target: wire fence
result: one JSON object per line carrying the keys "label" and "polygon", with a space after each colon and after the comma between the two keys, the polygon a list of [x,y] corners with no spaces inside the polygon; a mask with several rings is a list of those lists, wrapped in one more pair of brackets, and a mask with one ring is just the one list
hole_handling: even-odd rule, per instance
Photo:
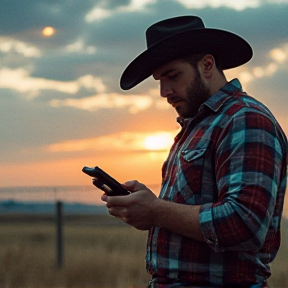
{"label": "wire fence", "polygon": [[95,187],[91,185],[80,185],[78,186],[43,186],[21,187],[0,187],[0,202],[4,201],[8,201],[35,202],[55,202],[60,201],[70,203],[80,203],[84,204],[97,205],[101,203],[100,198],[102,192]]}
{"label": "wire fence", "polygon": [[[72,222],[71,216],[77,216],[79,222],[79,216],[88,215],[101,215],[107,213],[106,205],[101,205],[100,197],[102,192],[92,186],[52,186],[46,187],[42,186],[38,187],[0,187],[0,221],[1,225],[12,223],[30,223],[47,221],[51,223],[53,221],[56,229],[55,238],[57,261],[57,265],[58,269],[62,268],[63,260],[63,229],[63,220],[67,221],[69,216]],[[95,218],[81,220],[81,226],[93,223]]]}

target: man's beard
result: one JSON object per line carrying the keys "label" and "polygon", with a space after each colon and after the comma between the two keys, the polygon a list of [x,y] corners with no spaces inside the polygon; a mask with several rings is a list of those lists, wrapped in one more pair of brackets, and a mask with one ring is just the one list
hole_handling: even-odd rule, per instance
{"label": "man's beard", "polygon": [[186,91],[187,95],[187,106],[183,107],[179,107],[179,110],[176,109],[178,113],[181,117],[188,118],[192,118],[196,116],[201,105],[211,96],[209,91],[202,80],[199,72],[198,69],[195,69],[196,73],[194,81],[192,81]]}

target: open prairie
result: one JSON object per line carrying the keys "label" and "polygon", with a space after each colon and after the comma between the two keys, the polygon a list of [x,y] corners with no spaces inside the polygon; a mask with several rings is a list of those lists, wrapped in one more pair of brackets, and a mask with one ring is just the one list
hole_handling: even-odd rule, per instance
{"label": "open prairie", "polygon": [[[23,216],[19,215],[9,216],[0,216],[0,288],[7,288],[95,288],[111,288],[130,288],[135,287],[139,288],[146,287],[150,277],[145,270],[145,253],[147,233],[122,224],[116,219],[107,215],[95,216],[66,216],[64,220],[63,241],[63,268],[57,269],[56,228],[53,216]],[[288,248],[287,244],[288,234],[288,228],[287,221],[283,221],[283,240],[281,250],[272,266],[273,277],[269,280],[270,288],[288,288]]]}
{"label": "open prairie", "polygon": [[145,287],[149,277],[145,270],[145,252],[146,232],[142,232],[122,224],[118,220],[108,216],[86,216],[68,217],[64,218],[63,249],[63,264],[61,269],[57,269],[56,236],[56,227],[53,217],[37,217],[33,216],[24,218],[15,216],[11,217],[0,218],[0,288],[6,288],[67,287],[79,288],[102,287]]}

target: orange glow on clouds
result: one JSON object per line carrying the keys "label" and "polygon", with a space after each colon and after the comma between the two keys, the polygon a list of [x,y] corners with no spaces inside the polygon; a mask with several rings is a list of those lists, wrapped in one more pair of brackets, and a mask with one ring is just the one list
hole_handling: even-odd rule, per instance
{"label": "orange glow on clouds", "polygon": [[65,141],[53,144],[46,147],[47,150],[53,153],[61,152],[86,151],[92,150],[97,151],[116,151],[127,151],[131,152],[136,151],[141,151],[145,150],[154,151],[164,150],[168,151],[172,144],[177,131],[173,130],[174,131],[161,131],[149,133],[122,132],[113,134],[106,135],[99,137],[86,139]]}
{"label": "orange glow on clouds", "polygon": [[143,143],[145,148],[149,150],[167,150],[171,147],[174,138],[173,133],[165,132],[156,132],[158,133],[153,133],[153,135],[150,135],[146,137]]}
{"label": "orange glow on clouds", "polygon": [[288,43],[285,44],[287,45],[283,45],[282,47],[272,49],[270,52],[270,54],[271,58],[275,60],[275,61],[279,63],[283,63],[283,62],[287,61],[288,57]]}
{"label": "orange glow on clouds", "polygon": [[[3,165],[0,162],[0,179],[2,187],[29,186],[37,186],[88,185],[92,185],[92,179],[81,171],[84,165],[89,167],[99,166],[121,183],[129,180],[136,179],[151,188],[157,195],[161,181],[161,167],[168,153],[162,151],[158,152],[120,153],[112,154],[92,152],[83,157],[68,157],[57,160],[49,161],[50,160],[27,163],[11,163]],[[95,199],[100,201],[101,191],[96,189],[95,192]],[[15,179],[15,173],[10,171],[22,171]],[[82,199],[81,193],[77,196]]]}
{"label": "orange glow on clouds", "polygon": [[55,29],[52,27],[45,27],[42,31],[42,35],[45,37],[50,37],[54,35],[55,33]]}
{"label": "orange glow on clouds", "polygon": [[257,66],[251,69],[247,70],[245,66],[241,66],[230,70],[226,72],[226,76],[231,79],[235,78],[236,74],[244,88],[246,86],[257,78],[271,77],[276,74],[278,70],[285,69],[288,61],[288,44],[287,42],[279,47],[275,47],[274,49],[270,50],[269,54],[270,62],[266,63],[261,66]]}
{"label": "orange glow on clouds", "polygon": [[90,111],[90,112],[105,108],[121,108],[128,107],[131,114],[139,113],[137,112],[141,111],[146,110],[152,105],[152,100],[150,96],[140,95],[129,95],[129,97],[126,95],[122,95],[115,93],[103,93],[95,95],[86,97],[79,99],[70,98],[64,99],[54,99],[49,103],[53,107],[62,107],[66,106],[68,107],[72,107],[83,110]]}
{"label": "orange glow on clouds", "polygon": [[[42,163],[45,168],[45,175],[50,175],[53,179],[46,177],[42,177],[39,169],[35,169],[34,175],[25,175],[23,182],[30,181],[32,176],[36,182],[45,184],[50,182],[59,185],[60,183],[73,185],[78,184],[91,184],[91,179],[81,172],[83,166],[99,166],[113,176],[117,180],[122,183],[128,180],[136,179],[149,187],[152,183],[153,191],[157,194],[159,191],[159,186],[161,182],[161,168],[163,163],[167,158],[171,146],[178,130],[170,130],[172,131],[143,132],[121,132],[88,139],[63,141],[45,147],[46,152],[51,153],[52,158],[58,154],[61,160]],[[75,151],[76,158],[69,156]],[[29,164],[34,167],[38,165]],[[69,155],[68,159],[65,155]]]}

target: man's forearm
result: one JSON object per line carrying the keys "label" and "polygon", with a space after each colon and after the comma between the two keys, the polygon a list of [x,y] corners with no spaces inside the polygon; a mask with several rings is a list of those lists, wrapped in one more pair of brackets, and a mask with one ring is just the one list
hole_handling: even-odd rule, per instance
{"label": "man's forearm", "polygon": [[153,211],[154,216],[155,226],[163,227],[172,231],[175,233],[194,239],[200,241],[205,241],[203,236],[199,222],[199,217],[200,205],[187,205],[175,203],[157,199]]}

